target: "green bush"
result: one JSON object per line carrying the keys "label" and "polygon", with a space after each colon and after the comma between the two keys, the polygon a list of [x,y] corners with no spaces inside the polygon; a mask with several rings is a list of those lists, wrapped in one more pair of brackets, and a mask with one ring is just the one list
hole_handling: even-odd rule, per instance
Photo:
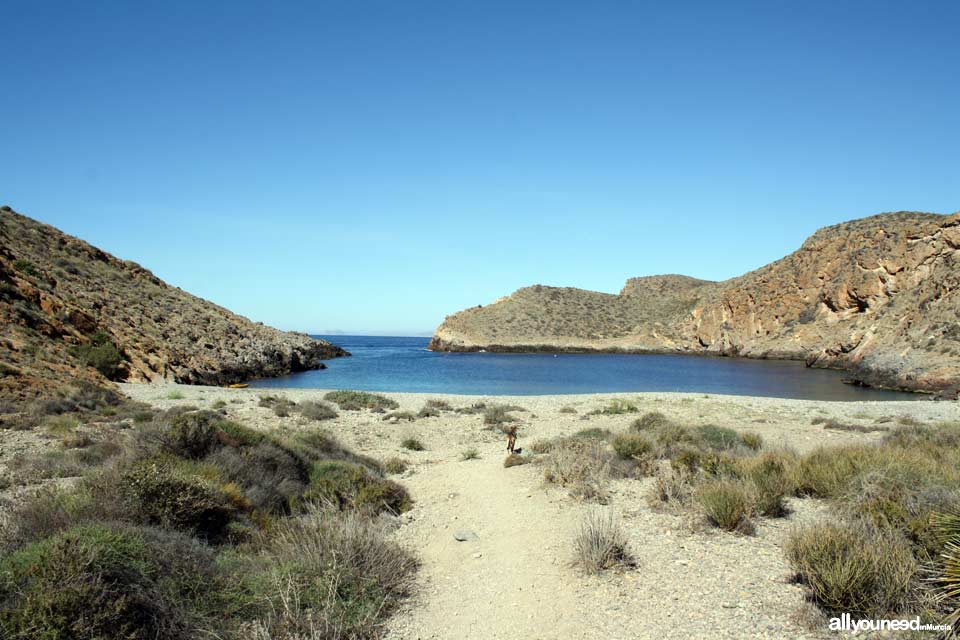
{"label": "green bush", "polygon": [[747,460],[744,464],[743,476],[752,486],[755,503],[754,508],[757,513],[763,516],[774,517],[783,517],[788,513],[784,497],[793,491],[791,480],[791,468],[794,461],[788,455],[775,452],[771,452],[755,458]]}
{"label": "green bush", "polygon": [[864,446],[850,446],[846,447],[826,448],[821,447],[802,457],[794,469],[793,483],[796,488],[797,495],[824,498],[833,498],[839,496],[860,469],[872,459],[876,457],[876,450]]}
{"label": "green bush", "polygon": [[670,420],[663,414],[659,412],[649,412],[633,421],[630,428],[634,431],[641,432],[660,429],[670,424]]}
{"label": "green bush", "polygon": [[696,496],[698,501],[711,524],[727,531],[748,530],[751,507],[751,495],[748,489],[742,482],[725,479],[708,480],[698,487]]}
{"label": "green bush", "polygon": [[407,437],[401,442],[401,446],[406,449],[413,451],[424,451],[425,447],[419,439],[411,437]]}
{"label": "green bush", "polygon": [[901,538],[865,525],[842,522],[822,522],[797,529],[790,534],[785,545],[785,553],[799,580],[810,588],[812,598],[821,608],[830,613],[848,613],[855,617],[871,618],[897,614],[905,611],[918,568],[908,546]]}
{"label": "green bush", "polygon": [[15,270],[27,275],[34,276],[38,274],[37,270],[29,260],[21,258],[15,259],[12,265]]}
{"label": "green bush", "polygon": [[368,392],[358,391],[340,390],[342,391],[335,391],[325,394],[324,399],[330,402],[337,404],[341,410],[359,410],[365,408],[369,409],[386,410],[398,409],[399,405],[396,401],[382,395]]}
{"label": "green bush", "polygon": [[0,562],[0,635],[11,638],[147,638],[161,640],[192,637],[200,629],[214,630],[209,619],[216,613],[223,613],[225,580],[218,574],[213,554],[201,545],[176,534],[100,524],[77,526],[19,549]]}
{"label": "green bush", "polygon": [[652,458],[654,454],[654,446],[652,442],[643,435],[636,433],[620,433],[613,439],[612,444],[614,450],[620,458],[634,460],[646,460]]}
{"label": "green bush", "polygon": [[310,483],[302,498],[305,503],[314,502],[333,505],[341,509],[355,509],[376,513],[383,511],[400,513],[410,509],[411,501],[405,489],[395,482],[379,477],[363,466],[345,461],[328,460],[315,463],[310,473]]}
{"label": "green bush", "polygon": [[83,364],[94,368],[108,379],[115,380],[120,378],[124,370],[124,358],[123,354],[107,333],[103,331],[97,331],[91,338],[90,342],[72,347],[68,351]]}
{"label": "green bush", "polygon": [[480,457],[479,451],[474,446],[465,450],[461,454],[461,460],[464,461],[479,459]]}
{"label": "green bush", "polygon": [[214,543],[223,542],[229,534],[229,525],[239,518],[238,508],[231,502],[230,497],[214,484],[197,477],[177,473],[174,465],[167,461],[159,460],[145,460],[139,462],[123,474],[120,490],[128,502],[135,517],[145,523],[189,532],[200,538]]}

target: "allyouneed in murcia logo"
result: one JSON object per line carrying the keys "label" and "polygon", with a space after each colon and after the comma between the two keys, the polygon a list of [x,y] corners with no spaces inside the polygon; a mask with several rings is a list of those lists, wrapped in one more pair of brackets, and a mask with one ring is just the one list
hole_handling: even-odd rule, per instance
{"label": "allyouneed in murcia logo", "polygon": [[951,631],[951,625],[943,624],[922,623],[919,616],[911,619],[853,619],[849,613],[844,613],[839,617],[831,618],[829,622],[829,630],[834,631],[849,631],[853,634],[866,631],[895,631],[899,630],[906,631]]}

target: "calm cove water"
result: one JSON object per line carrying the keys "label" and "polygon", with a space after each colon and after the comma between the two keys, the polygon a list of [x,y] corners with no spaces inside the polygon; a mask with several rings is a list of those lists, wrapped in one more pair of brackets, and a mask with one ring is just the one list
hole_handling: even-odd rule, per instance
{"label": "calm cove water", "polygon": [[350,351],[353,356],[325,361],[328,369],[300,373],[280,378],[252,382],[253,387],[284,387],[484,395],[541,395],[645,391],[709,393],[819,400],[916,400],[923,396],[858,388],[841,383],[842,372],[806,368],[803,363],[666,355],[438,353],[427,351],[428,337],[345,336],[320,336]]}

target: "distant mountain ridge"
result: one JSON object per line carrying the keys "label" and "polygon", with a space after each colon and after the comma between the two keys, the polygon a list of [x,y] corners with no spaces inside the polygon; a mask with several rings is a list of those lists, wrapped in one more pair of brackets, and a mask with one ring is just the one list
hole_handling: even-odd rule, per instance
{"label": "distant mountain ridge", "polygon": [[798,250],[780,260],[733,279],[713,283],[676,274],[629,279],[618,295],[567,288],[536,286],[523,288],[491,305],[468,309],[447,317],[435,332],[430,349],[452,351],[595,351],[679,353],[805,360],[810,366],[846,369],[855,381],[873,386],[922,391],[955,390],[960,384],[960,258],[960,216],[897,211],[826,227],[811,235]]}
{"label": "distant mountain ridge", "polygon": [[115,380],[142,382],[164,379],[182,383],[219,385],[325,367],[321,360],[350,354],[328,342],[297,333],[283,332],[254,322],[167,284],[136,263],[119,259],[83,241],[3,207],[0,216],[0,395],[23,399],[53,390],[70,380],[85,379],[101,382],[105,376]]}

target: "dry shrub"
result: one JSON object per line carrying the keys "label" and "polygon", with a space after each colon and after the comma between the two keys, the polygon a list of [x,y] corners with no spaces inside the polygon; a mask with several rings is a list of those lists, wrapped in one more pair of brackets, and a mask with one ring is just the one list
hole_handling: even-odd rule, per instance
{"label": "dry shrub", "polygon": [[317,421],[329,420],[336,418],[338,414],[329,404],[321,402],[305,401],[300,404],[298,408],[302,416],[307,419]]}
{"label": "dry shrub", "polygon": [[906,542],[900,537],[860,523],[836,522],[821,522],[796,529],[789,535],[785,547],[787,558],[800,581],[809,587],[811,597],[821,608],[830,613],[846,612],[855,617],[881,617],[905,611],[908,604],[912,585],[917,573],[917,564]]}
{"label": "dry shrub", "polygon": [[570,488],[571,496],[586,500],[592,500],[603,503],[607,501],[609,497],[607,486],[613,470],[619,468],[614,466],[614,457],[606,443],[599,441],[567,438],[557,441],[551,450],[545,462],[544,479],[548,482]]}
{"label": "dry shrub", "polygon": [[629,549],[627,537],[619,522],[609,510],[591,510],[584,518],[574,542],[576,563],[589,572],[596,573],[616,567],[635,566],[635,560]]}
{"label": "dry shrub", "polygon": [[385,414],[381,419],[384,421],[391,421],[395,422],[404,421],[412,422],[416,420],[417,416],[409,411],[394,411]]}
{"label": "dry shrub", "polygon": [[660,467],[655,471],[654,482],[648,495],[648,500],[653,507],[667,507],[673,509],[685,508],[689,503],[694,491],[693,476],[688,470],[682,468]]}
{"label": "dry shrub", "polygon": [[728,531],[740,531],[746,533],[750,532],[749,516],[751,512],[752,500],[752,495],[748,486],[741,481],[725,479],[704,481],[697,489],[696,493],[697,499],[709,522],[715,526]]}
{"label": "dry shrub", "polygon": [[663,414],[659,412],[649,412],[633,421],[630,428],[636,432],[642,432],[660,429],[670,424],[670,420]]}
{"label": "dry shrub", "polygon": [[765,452],[755,457],[744,459],[741,465],[741,473],[743,478],[752,485],[752,492],[754,499],[754,509],[757,514],[770,517],[782,517],[788,514],[784,498],[794,491],[792,480],[792,469],[797,457],[790,452]]}
{"label": "dry shrub", "polygon": [[394,456],[384,461],[383,468],[386,473],[393,474],[403,474],[408,468],[408,463],[402,458]]}
{"label": "dry shrub", "polygon": [[385,526],[358,513],[347,513],[313,507],[301,517],[282,520],[261,541],[262,552],[271,571],[266,598],[269,604],[267,614],[245,627],[243,638],[295,639],[380,638],[382,621],[409,592],[417,563],[409,552],[389,540],[389,533]]}

